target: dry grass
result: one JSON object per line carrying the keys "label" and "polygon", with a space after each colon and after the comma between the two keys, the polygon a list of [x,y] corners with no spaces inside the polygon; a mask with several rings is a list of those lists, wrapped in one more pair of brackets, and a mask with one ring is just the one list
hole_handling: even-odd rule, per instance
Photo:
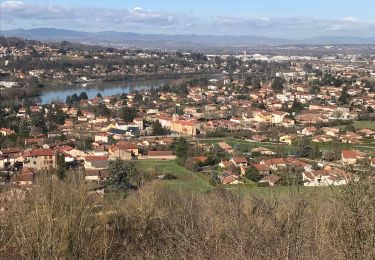
{"label": "dry grass", "polygon": [[182,259],[359,259],[375,259],[375,192],[371,183],[359,183],[337,191],[330,197],[314,196],[314,194],[292,193],[281,198],[270,199],[252,194],[239,195],[219,188],[209,193],[174,192],[167,189],[160,183],[152,183],[122,199],[106,201],[100,210],[96,207],[97,203],[88,196],[86,186],[80,183],[49,181],[45,180],[23,198],[8,203],[2,217],[1,228],[1,258],[6,259]]}

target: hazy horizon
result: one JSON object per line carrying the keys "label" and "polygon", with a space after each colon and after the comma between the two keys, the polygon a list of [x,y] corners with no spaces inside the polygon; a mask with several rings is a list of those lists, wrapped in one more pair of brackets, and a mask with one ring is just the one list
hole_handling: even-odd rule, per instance
{"label": "hazy horizon", "polygon": [[372,12],[370,0],[359,0],[354,2],[348,0],[340,1],[336,0],[328,1],[319,0],[312,2],[289,0],[282,1],[270,0],[260,2],[242,0],[234,2],[226,1],[198,1],[194,0],[186,2],[158,1],[113,1],[83,0],[78,3],[72,0],[58,0],[52,1],[40,0],[6,1],[1,0],[1,30],[44,28],[54,28],[90,32],[112,31],[121,32],[130,32],[146,34],[182,34],[256,36],[271,38],[300,39],[323,36],[375,37],[375,19]]}

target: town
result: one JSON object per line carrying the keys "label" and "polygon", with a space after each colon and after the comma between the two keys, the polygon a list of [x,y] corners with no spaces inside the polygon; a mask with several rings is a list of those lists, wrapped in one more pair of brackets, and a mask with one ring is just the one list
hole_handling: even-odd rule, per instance
{"label": "town", "polygon": [[[39,175],[51,174],[61,179],[71,174],[103,186],[111,177],[111,166],[119,161],[128,161],[137,168],[143,182],[163,179],[181,184],[187,179],[185,174],[190,173],[195,177],[188,186],[193,187],[203,181],[203,190],[219,185],[261,186],[339,186],[364,178],[375,168],[375,56],[361,53],[334,53],[321,56],[291,56],[256,54],[221,55],[194,53],[165,53],[133,51],[90,47],[83,51],[67,42],[61,44],[70,48],[54,48],[45,43],[3,37],[0,49],[2,97],[10,100],[8,92],[19,93],[28,89],[52,88],[51,82],[62,84],[86,83],[92,80],[125,80],[127,75],[143,76],[173,74],[174,79],[160,87],[120,93],[113,96],[103,96],[100,92],[89,98],[85,90],[65,97],[65,102],[37,103],[31,94],[14,103],[2,102],[0,113],[0,167],[3,186],[32,187]],[[172,167],[172,171],[164,171],[166,167]]]}
{"label": "town", "polygon": [[149,1],[0,0],[0,259],[174,259],[235,260],[262,259],[375,259],[375,25],[373,0],[317,0],[313,1],[277,0],[258,1],[238,0]]}

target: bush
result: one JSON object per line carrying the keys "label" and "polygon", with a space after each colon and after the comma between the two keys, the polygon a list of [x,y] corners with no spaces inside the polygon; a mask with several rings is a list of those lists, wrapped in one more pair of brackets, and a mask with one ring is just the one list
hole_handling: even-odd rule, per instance
{"label": "bush", "polygon": [[92,193],[89,186],[70,180],[59,180],[43,179],[26,194],[14,193],[12,200],[2,201],[3,211],[1,215],[0,229],[2,258],[11,259],[188,259],[274,259],[276,255],[278,259],[374,259],[375,251],[373,244],[375,237],[374,221],[375,211],[375,194],[374,183],[365,181],[329,191],[320,189],[315,192],[301,192],[291,189],[283,195],[271,193],[276,189],[270,189],[268,195],[245,194],[233,193],[219,186],[210,193],[196,193],[167,190],[161,181],[145,185],[142,189],[128,193],[128,197],[110,197],[100,198],[96,192]]}

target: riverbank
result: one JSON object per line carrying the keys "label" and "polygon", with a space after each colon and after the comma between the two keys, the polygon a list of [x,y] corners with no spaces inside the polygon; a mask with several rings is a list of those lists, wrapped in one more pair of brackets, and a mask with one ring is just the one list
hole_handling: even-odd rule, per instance
{"label": "riverbank", "polygon": [[127,81],[146,81],[164,79],[177,79],[183,77],[191,78],[194,77],[217,77],[223,74],[218,73],[182,73],[178,74],[175,73],[171,74],[146,74],[138,75],[140,74],[129,75],[125,75],[122,77],[108,79],[102,78],[95,78],[91,79],[86,82],[74,83],[70,81],[57,82],[49,81],[41,82],[44,86],[43,89],[57,88],[66,87],[75,87],[87,84],[87,86],[94,86],[98,84],[105,83],[117,83]]}
{"label": "riverbank", "polygon": [[28,87],[2,90],[0,94],[4,98],[0,100],[4,103],[20,103],[26,99],[33,99],[35,102],[45,104],[55,101],[64,102],[66,97],[75,93],[79,94],[80,92],[85,91],[89,98],[93,98],[99,91],[103,96],[108,96],[131,92],[131,91],[148,89],[152,87],[156,88],[169,83],[176,79],[183,78],[189,79],[194,78],[210,77],[217,78],[222,74],[212,73],[184,73],[184,74],[144,75],[128,75],[126,79],[106,80],[91,80],[86,83],[74,84],[70,82],[44,82],[42,88]]}
{"label": "riverbank", "polygon": [[189,79],[205,77],[214,77],[216,78],[220,76],[219,74],[184,74],[182,75],[173,75],[168,76],[166,75],[158,76],[154,75],[153,77],[141,78],[136,79],[136,77],[131,80],[95,82],[92,82],[84,84],[64,85],[53,87],[45,87],[41,90],[41,94],[36,98],[36,102],[44,104],[55,102],[65,102],[66,97],[75,93],[78,95],[84,91],[89,98],[93,98],[100,92],[104,96],[108,96],[119,95],[123,93],[129,93],[135,91],[140,91],[152,88],[157,88],[170,83],[177,79],[182,78]]}
{"label": "riverbank", "polygon": [[17,103],[21,100],[31,98],[35,98],[41,95],[42,91],[42,89],[41,88],[31,87],[20,87],[22,88],[18,88],[4,89],[0,91],[0,99],[1,103],[6,103],[8,102],[13,103]]}

